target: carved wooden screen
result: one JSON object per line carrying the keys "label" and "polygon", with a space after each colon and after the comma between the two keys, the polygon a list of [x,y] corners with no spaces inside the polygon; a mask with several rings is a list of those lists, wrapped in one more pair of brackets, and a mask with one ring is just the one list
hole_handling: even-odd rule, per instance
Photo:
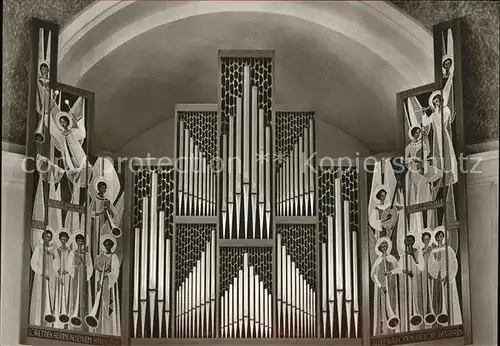
{"label": "carved wooden screen", "polygon": [[465,178],[460,158],[464,152],[461,61],[460,50],[460,23],[458,20],[434,26],[434,43],[436,82],[428,85],[398,94],[398,114],[400,118],[400,158],[387,159],[377,162],[368,176],[368,187],[369,195],[368,208],[370,231],[370,269],[371,326],[372,344],[396,344],[463,336],[468,344],[471,340],[468,271],[466,203]]}
{"label": "carved wooden screen", "polygon": [[94,106],[94,93],[57,83],[57,55],[59,30],[57,25],[33,18],[30,96],[28,115],[26,168],[27,172],[26,212],[27,220],[25,239],[25,265],[21,341],[26,342],[36,338],[85,343],[120,343],[122,315],[121,309],[123,278],[121,266],[126,253],[124,246],[127,240],[122,231],[122,214],[124,207],[124,181],[112,160],[100,157],[92,157],[90,153],[90,132]]}

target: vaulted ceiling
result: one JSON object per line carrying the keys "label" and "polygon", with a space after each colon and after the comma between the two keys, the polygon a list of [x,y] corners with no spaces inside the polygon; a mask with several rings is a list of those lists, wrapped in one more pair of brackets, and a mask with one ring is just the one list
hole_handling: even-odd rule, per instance
{"label": "vaulted ceiling", "polygon": [[[89,68],[79,80],[78,86],[96,92],[96,118],[94,126],[94,140],[97,147],[115,152],[144,132],[173,117],[175,103],[216,103],[218,92],[218,49],[263,49],[275,51],[275,105],[285,104],[315,110],[320,119],[353,137],[373,152],[389,151],[395,148],[397,136],[397,126],[395,110],[396,92],[413,86],[406,76],[382,57],[350,37],[313,22],[294,17],[274,13],[256,12],[233,12],[229,13],[212,13],[189,17],[158,26],[124,42]],[[348,18],[353,21],[360,19]]]}

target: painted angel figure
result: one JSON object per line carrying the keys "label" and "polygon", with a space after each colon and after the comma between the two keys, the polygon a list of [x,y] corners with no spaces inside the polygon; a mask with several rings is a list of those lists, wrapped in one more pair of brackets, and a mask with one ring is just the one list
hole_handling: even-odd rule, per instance
{"label": "painted angel figure", "polygon": [[442,75],[443,79],[447,79],[453,76],[454,63],[453,56],[454,55],[448,54],[447,54],[443,56],[442,61]]}
{"label": "painted angel figure", "polygon": [[41,326],[51,326],[56,321],[55,314],[55,306],[56,290],[58,275],[58,266],[59,262],[57,258],[57,252],[52,243],[53,233],[48,227],[41,235],[42,241],[35,247],[31,258],[30,265],[34,273],[30,305],[30,324]]}
{"label": "painted angel figure", "polygon": [[[375,238],[378,239],[382,237],[387,237],[391,238],[393,235],[394,228],[399,219],[398,212],[401,211],[402,207],[399,203],[393,203],[389,199],[390,192],[388,187],[384,185],[380,185],[374,192],[374,196],[372,196],[373,204],[369,216],[369,223],[375,232]],[[394,210],[394,212],[390,211]]]}
{"label": "painted angel figure", "polygon": [[[424,116],[422,122],[423,129],[426,134],[429,134],[432,128],[432,148],[431,152],[434,166],[443,172],[445,186],[454,185],[458,180],[458,166],[457,159],[453,145],[450,130],[450,125],[454,120],[454,116],[448,106],[453,79],[451,76],[446,81],[442,94],[440,90],[433,92],[429,98],[429,106],[432,112],[428,117]],[[453,75],[453,68],[451,68],[450,74]]]}
{"label": "painted angel figure", "polygon": [[436,245],[433,239],[433,231],[427,227],[420,232],[420,242],[419,246],[422,256],[423,263],[422,266],[422,271],[420,274],[420,280],[422,296],[422,302],[425,313],[424,316],[424,322],[428,325],[433,325],[436,320],[436,315],[433,308],[433,278],[430,272],[430,264],[432,263],[431,254]]}
{"label": "painted angel figure", "polygon": [[39,31],[39,41],[38,54],[39,58],[38,62],[37,81],[36,109],[39,116],[39,122],[35,131],[34,136],[35,142],[43,143],[45,139],[45,129],[48,125],[48,114],[50,113],[51,101],[49,85],[50,83],[50,64],[49,60],[51,56],[51,37],[52,33],[49,29],[48,34],[47,46],[44,38],[46,29],[40,28]]}
{"label": "painted angel figure", "polygon": [[[114,236],[121,236],[121,230],[116,226],[114,221],[118,216],[118,212],[109,198],[108,190],[109,182],[105,177],[100,177],[95,180],[94,183],[97,193],[90,203],[90,215],[93,222],[93,227],[95,240],[100,239],[103,235],[111,233]],[[97,244],[94,242],[94,250],[97,250]]]}
{"label": "painted angel figure", "polygon": [[[81,120],[81,114],[78,115],[73,111],[68,112],[59,112],[56,116],[56,125],[59,130],[55,135],[58,139],[61,146],[60,150],[64,158],[65,166],[67,170],[73,170],[85,167],[87,158],[85,151],[82,147],[81,142],[86,138],[86,132],[83,126],[78,125],[78,121]],[[77,105],[78,101],[74,104]]]}
{"label": "painted angel figure", "polygon": [[95,263],[96,287],[96,298],[91,312],[86,318],[86,323],[92,328],[96,328],[97,332],[110,335],[120,335],[120,300],[118,286],[118,280],[120,272],[120,261],[115,252],[117,246],[115,238],[110,235],[104,235],[101,239],[101,252],[98,256]]}
{"label": "painted angel figure", "polygon": [[422,317],[423,306],[421,296],[421,273],[424,268],[424,261],[421,250],[415,247],[416,237],[414,234],[407,234],[404,242],[405,250],[399,261],[401,271],[408,279],[408,287],[406,296],[409,303],[410,312],[409,315],[410,330],[416,330],[423,322],[423,315]]}
{"label": "painted angel figure", "polygon": [[374,316],[374,335],[387,334],[399,327],[399,318],[397,315],[398,307],[397,274],[401,274],[401,269],[397,259],[391,253],[392,243],[390,239],[386,237],[382,237],[377,242],[375,246],[375,251],[378,256],[373,265],[371,271],[370,276],[375,285],[374,306],[375,315]]}
{"label": "painted angel figure", "polygon": [[70,257],[71,251],[69,247],[70,243],[70,236],[66,229],[62,229],[58,231],[59,247],[56,248],[57,253],[56,260],[58,261],[57,266],[58,270],[57,273],[58,275],[56,287],[56,298],[55,307],[58,320],[55,324],[56,327],[61,327],[69,322],[69,310],[70,298],[72,294],[71,276],[70,273]]}
{"label": "painted angel figure", "polygon": [[[443,173],[438,167],[434,166],[431,157],[432,153],[426,131],[423,131],[422,123],[425,109],[420,104],[416,97],[409,97],[405,104],[405,113],[410,129],[408,135],[411,141],[405,148],[405,161],[408,168],[408,173],[406,177],[406,197],[407,205],[412,205],[433,201],[436,190],[434,183],[439,182],[442,177]],[[422,211],[410,214],[410,230],[415,233],[424,228],[424,220]],[[435,227],[435,210],[430,210],[426,212],[427,218],[427,227]]]}
{"label": "painted angel figure", "polygon": [[80,303],[80,301],[85,301],[87,297],[90,301],[90,291],[91,293],[90,280],[94,271],[92,259],[86,248],[87,243],[85,235],[82,231],[76,231],[74,235],[74,241],[76,248],[72,251],[70,253],[68,260],[69,273],[71,277],[71,284],[73,288],[71,295],[71,302],[70,306],[71,316],[71,327],[80,328],[82,324],[82,314],[83,308]]}
{"label": "painted angel figure", "polygon": [[457,287],[456,278],[458,271],[458,262],[455,251],[446,243],[444,227],[440,225],[435,231],[434,236],[437,244],[431,253],[429,268],[429,272],[433,280],[433,308],[437,315],[437,322],[441,325],[458,325],[462,324],[462,318],[459,297]]}
{"label": "painted angel figure", "polygon": [[91,198],[89,213],[91,225],[91,251],[94,257],[98,256],[99,246],[99,241],[103,235],[110,234],[118,239],[122,232],[119,227],[121,220],[123,209],[123,193],[119,199],[121,185],[112,160],[108,158],[99,157],[95,162],[92,169],[92,174],[93,178],[89,187],[89,194]]}

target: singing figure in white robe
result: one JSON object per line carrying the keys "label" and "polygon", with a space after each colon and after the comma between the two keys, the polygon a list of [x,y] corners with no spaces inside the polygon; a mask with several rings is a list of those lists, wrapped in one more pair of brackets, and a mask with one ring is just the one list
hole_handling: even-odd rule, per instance
{"label": "singing figure in white robe", "polygon": [[118,280],[120,272],[120,262],[118,257],[114,252],[116,249],[116,240],[110,235],[104,235],[101,239],[102,251],[98,256],[95,263],[96,273],[96,300],[94,303],[94,309],[97,303],[101,305],[97,319],[99,321],[96,330],[99,333],[113,335],[120,335],[121,331],[120,316],[120,300],[118,286]]}
{"label": "singing figure in white robe", "polygon": [[93,221],[92,225],[93,231],[93,250],[96,256],[97,254],[99,241],[103,235],[111,233],[110,220],[115,218],[117,212],[110,200],[106,196],[108,185],[106,179],[103,177],[96,180],[97,194],[91,202],[90,209],[90,214]]}
{"label": "singing figure in white robe", "polygon": [[86,239],[84,233],[81,231],[75,231],[74,240],[77,248],[71,251],[68,259],[69,271],[71,278],[72,291],[70,308],[71,314],[71,327],[76,329],[82,326],[83,311],[87,311],[91,305],[91,293],[90,280],[94,272],[92,259],[86,248]]}
{"label": "singing figure in white robe", "polygon": [[369,215],[370,223],[375,232],[375,238],[378,239],[385,236],[388,236],[388,227],[386,227],[386,222],[389,220],[382,220],[382,213],[390,207],[390,201],[387,200],[388,188],[381,186],[375,193],[374,200],[379,203],[374,205],[372,210]]}
{"label": "singing figure in white robe", "polygon": [[392,247],[392,243],[389,238],[383,237],[378,240],[376,246],[376,250],[378,257],[375,261],[372,267],[370,276],[375,285],[375,290],[378,290],[378,294],[376,294],[374,304],[378,312],[374,319],[374,335],[389,334],[395,331],[399,326],[399,318],[397,315],[398,308],[397,275],[401,273],[401,269],[397,260],[390,252]]}
{"label": "singing figure in white robe", "polygon": [[57,273],[58,277],[56,289],[56,300],[55,304],[56,310],[56,315],[59,320],[55,323],[55,327],[59,328],[63,328],[69,321],[70,298],[72,295],[72,284],[71,286],[70,263],[69,259],[70,257],[71,251],[68,243],[70,238],[69,233],[63,229],[58,232],[58,237],[60,245],[56,250],[57,254],[56,258],[58,262],[57,267],[59,268]]}
{"label": "singing figure in white robe", "polygon": [[436,245],[433,241],[432,233],[433,233],[431,229],[424,229],[420,234],[420,246],[423,262],[422,271],[420,274],[421,280],[422,302],[424,310],[424,321],[426,325],[431,326],[436,322],[436,315],[433,306],[433,279],[430,268],[432,252]]}
{"label": "singing figure in white robe", "polygon": [[57,252],[52,243],[53,234],[51,230],[47,229],[42,234],[42,242],[34,248],[30,263],[31,267],[34,273],[30,305],[30,324],[40,326],[52,326],[55,321],[55,307],[56,289],[58,277],[58,265]]}
{"label": "singing figure in white robe", "polygon": [[433,279],[433,308],[437,315],[437,322],[441,325],[458,325],[462,324],[462,317],[456,281],[456,277],[458,272],[458,262],[455,251],[446,243],[445,238],[444,227],[440,226],[436,230],[434,235],[437,245],[431,252],[429,267],[429,272]]}
{"label": "singing figure in white robe", "polygon": [[[409,330],[416,330],[422,324],[423,320],[422,312],[423,310],[421,284],[422,274],[424,262],[421,251],[415,247],[416,237],[412,234],[407,234],[405,240],[405,251],[399,262],[403,274],[407,276],[409,280],[404,280],[404,286],[408,288],[404,292],[404,296],[408,303],[410,309],[409,314],[410,318],[409,323]],[[406,310],[407,306],[403,308]]]}

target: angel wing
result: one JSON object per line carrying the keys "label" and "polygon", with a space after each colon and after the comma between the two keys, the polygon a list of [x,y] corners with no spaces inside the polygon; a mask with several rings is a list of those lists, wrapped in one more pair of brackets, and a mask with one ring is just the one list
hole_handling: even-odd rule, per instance
{"label": "angel wing", "polygon": [[[453,81],[454,69],[455,65],[454,60],[450,68],[449,74],[450,74],[443,88],[443,103],[446,107],[449,103],[451,92]],[[454,42],[452,29],[448,27],[446,45],[443,41],[443,50],[446,46],[446,52],[442,56],[447,55],[454,59]],[[443,38],[444,41],[444,35]]]}
{"label": "angel wing", "polygon": [[375,237],[374,233],[370,231],[369,234],[369,252],[370,268],[374,264],[378,256],[377,255],[375,250],[376,246],[377,240]]}
{"label": "angel wing", "polygon": [[75,102],[68,113],[73,116],[75,123],[81,122],[79,121],[84,118],[84,109],[85,105],[82,97],[78,97],[78,98]]}
{"label": "angel wing", "polygon": [[114,219],[113,217],[115,224],[119,227],[123,226],[122,225],[122,218],[124,207],[124,194],[122,193],[115,204],[116,213],[115,214]]}
{"label": "angel wing", "polygon": [[391,164],[391,159],[384,159],[384,182],[385,184],[389,189],[387,198],[389,198],[389,201],[392,201],[394,193],[395,193],[397,182],[393,168]]}
{"label": "angel wing", "polygon": [[[373,200],[373,195],[374,197],[375,192],[382,184],[381,165],[381,161],[376,161],[374,167],[371,189],[369,197],[368,210],[368,215],[371,215],[373,211],[375,208]],[[374,228],[377,226],[370,224],[371,227]]]}
{"label": "angel wing", "polygon": [[420,127],[422,123],[423,114],[425,114],[425,108],[423,107],[415,96],[408,97],[404,108],[405,114],[408,124],[410,130],[413,127]]}
{"label": "angel wing", "polygon": [[[57,208],[49,208],[48,214],[48,218],[47,223],[52,229],[57,230],[63,227],[62,214],[61,209]],[[49,199],[57,201],[61,201],[61,191],[60,186],[56,186],[51,182],[49,190]]]}

